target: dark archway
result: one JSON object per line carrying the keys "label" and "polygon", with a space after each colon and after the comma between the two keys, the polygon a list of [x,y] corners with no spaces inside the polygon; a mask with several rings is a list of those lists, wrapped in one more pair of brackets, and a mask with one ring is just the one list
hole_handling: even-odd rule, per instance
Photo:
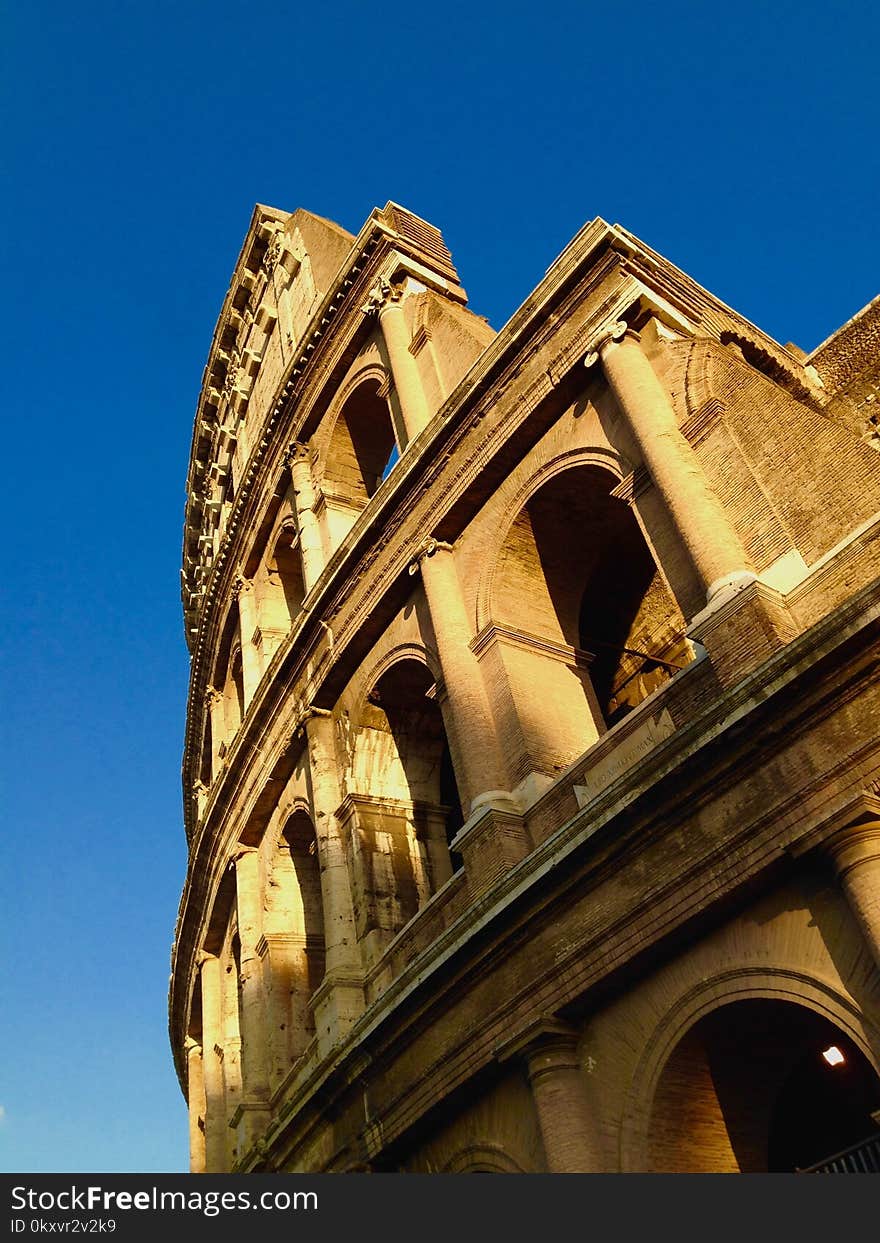
{"label": "dark archway", "polygon": [[551,477],[526,503],[509,530],[497,562],[492,604],[493,620],[520,631],[573,649],[571,672],[583,682],[597,728],[612,726],[691,659],[684,619],[657,565],[630,505],[611,494],[618,480],[602,466],[584,465],[569,468]]}
{"label": "dark archway", "polygon": [[649,1170],[656,1172],[790,1172],[818,1165],[836,1153],[860,1143],[878,1129],[871,1116],[880,1106],[880,1079],[854,1042],[827,1018],[793,1002],[755,999],[733,1002],[718,1008],[695,1024],[679,1042],[662,1071],[653,1103],[649,1133]]}
{"label": "dark archway", "polygon": [[336,420],[331,437],[322,489],[358,508],[362,508],[377,490],[397,459],[398,449],[388,403],[379,393],[379,380],[366,380],[349,396]]}
{"label": "dark archway", "polygon": [[[397,662],[381,676],[369,696],[371,726],[386,729],[391,734],[404,777],[406,795],[416,803],[424,806],[424,813],[417,807],[416,814],[427,814],[428,808],[436,808],[442,815],[447,845],[451,842],[463,822],[462,807],[443,718],[435,693],[434,678],[426,666],[415,659],[405,659]],[[460,866],[460,859],[456,854],[452,866]]]}

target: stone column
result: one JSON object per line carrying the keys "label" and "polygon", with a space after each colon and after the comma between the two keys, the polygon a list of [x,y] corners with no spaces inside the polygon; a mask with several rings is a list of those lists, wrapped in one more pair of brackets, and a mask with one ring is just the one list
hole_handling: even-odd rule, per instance
{"label": "stone column", "polygon": [[197,1041],[189,1037],[186,1042],[187,1060],[187,1094],[189,1114],[190,1158],[190,1172],[196,1174],[206,1173],[206,1107],[202,1047]]}
{"label": "stone column", "polygon": [[470,646],[473,637],[451,547],[430,539],[410,567],[411,575],[421,569],[422,580],[442,672],[449,718],[446,723],[459,789],[466,808],[498,798],[509,798],[506,771],[478,662]]}
{"label": "stone column", "polygon": [[206,705],[210,716],[211,732],[211,765],[212,779],[216,777],[222,765],[222,758],[220,752],[220,746],[226,742],[226,728],[224,698],[221,692],[215,688],[210,688],[206,694]]}
{"label": "stone column", "polygon": [[835,834],[826,845],[854,916],[860,927],[875,961],[880,969],[880,817],[878,819],[849,826]]}
{"label": "stone column", "polygon": [[227,1172],[228,1129],[225,1106],[222,1061],[218,1052],[222,1047],[223,1037],[221,1007],[220,965],[216,956],[204,952],[200,958],[200,968],[202,1011],[202,1062],[205,1099],[205,1170],[210,1173]]}
{"label": "stone column", "polygon": [[499,1051],[500,1061],[517,1055],[525,1061],[535,1104],[549,1173],[584,1173],[601,1172],[602,1162],[599,1141],[583,1079],[584,1073],[577,1055],[577,1033],[563,1023],[551,1019],[538,1022]]}
{"label": "stone column", "polygon": [[590,367],[599,357],[614,396],[639,445],[645,465],[664,502],[706,594],[707,606],[689,621],[688,635],[706,647],[719,680],[724,687],[738,682],[793,637],[797,630],[781,594],[757,579],[741,541],[708,480],[691,445],[680,430],[672,401],[634,335],[621,320],[599,337],[584,362]]}
{"label": "stone column", "polygon": [[591,367],[599,358],[613,394],[641,449],[645,465],[672,518],[709,599],[732,582],[754,580],[747,555],[718,498],[712,490],[692,447],[680,430],[672,402],[635,337],[621,320],[595,342],[584,363]]}
{"label": "stone column", "polygon": [[240,1011],[239,1020],[242,1045],[242,1079],[243,1099],[249,1102],[266,1100],[268,1093],[268,1067],[266,1009],[260,956],[257,949],[262,933],[262,897],[259,854],[254,847],[241,847],[233,856],[236,873],[236,902],[240,955]]}
{"label": "stone column", "polygon": [[307,593],[311,590],[324,568],[325,561],[318,520],[315,513],[316,500],[308,445],[294,441],[289,447],[286,458],[290,470],[299,537],[299,546],[302,563],[304,584]]}
{"label": "stone column", "polygon": [[333,733],[333,724],[329,711],[311,708],[305,722],[309,756],[309,783],[320,868],[325,941],[325,976],[313,998],[316,1033],[321,1056],[339,1040],[364,1009],[363,970],[355,929],[350,880],[341,833],[336,813],[342,801]]}
{"label": "stone column", "polygon": [[479,663],[471,647],[472,633],[450,545],[428,540],[409,572],[416,573],[419,565],[446,692],[441,707],[466,820],[450,847],[462,855],[469,892],[476,899],[529,853],[531,844],[520,809],[509,791],[506,768]]}
{"label": "stone column", "polygon": [[416,360],[410,351],[411,335],[407,326],[403,302],[404,282],[393,284],[381,279],[374,288],[367,303],[363,309],[365,313],[378,312],[378,319],[388,354],[392,374],[408,442],[414,439],[431,419]]}
{"label": "stone column", "polygon": [[239,578],[232,589],[237,598],[239,614],[239,632],[241,646],[245,712],[263,675],[259,649],[254,645],[253,637],[258,628],[257,604],[252,580]]}

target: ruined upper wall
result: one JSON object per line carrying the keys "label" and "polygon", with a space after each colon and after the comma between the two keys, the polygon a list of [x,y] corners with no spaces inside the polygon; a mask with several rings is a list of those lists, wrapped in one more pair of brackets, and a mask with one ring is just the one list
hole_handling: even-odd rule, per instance
{"label": "ruined upper wall", "polygon": [[847,424],[875,449],[880,449],[880,295],[813,351],[808,360],[820,375],[831,397],[829,412]]}

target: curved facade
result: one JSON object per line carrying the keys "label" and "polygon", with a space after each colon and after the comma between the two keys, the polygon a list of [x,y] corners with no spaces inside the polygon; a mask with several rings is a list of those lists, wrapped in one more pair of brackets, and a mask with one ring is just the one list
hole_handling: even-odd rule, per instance
{"label": "curved facade", "polygon": [[434,227],[391,202],[355,236],[309,213],[256,208],[213,338],[194,429],[184,538],[183,603],[192,666],[183,770],[189,864],[173,949],[169,1032],[190,1111],[192,1170],[480,1172],[799,1169],[871,1156],[880,1105],[880,468],[876,416],[880,306],[874,303],[810,355],[773,341],[623,229],[596,219],[582,229],[499,334],[471,312],[443,238]]}

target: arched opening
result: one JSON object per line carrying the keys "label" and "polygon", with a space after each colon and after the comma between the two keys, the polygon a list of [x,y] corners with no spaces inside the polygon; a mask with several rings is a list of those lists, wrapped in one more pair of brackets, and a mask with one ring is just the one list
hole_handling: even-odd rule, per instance
{"label": "arched opening", "polygon": [[388,403],[379,393],[379,380],[371,379],[358,386],[346,401],[335,422],[328,453],[325,475],[325,494],[328,489],[362,508],[377,490],[398,457],[398,449]]}
{"label": "arched opening", "polygon": [[243,669],[237,605],[234,605],[226,619],[216,653],[212,682],[206,698],[210,714],[210,740],[212,777],[216,775],[243,718],[245,705]]}
{"label": "arched opening", "polygon": [[310,817],[304,810],[298,810],[289,818],[282,834],[282,854],[288,857],[295,877],[298,897],[295,926],[304,935],[310,994],[319,986],[324,974],[324,921],[319,862],[315,830]]}
{"label": "arched opening", "polygon": [[325,940],[320,868],[315,831],[310,816],[302,809],[297,809],[286,821],[269,860],[264,919],[264,950],[267,973],[270,1038],[270,1077],[274,1087],[282,1080],[292,1065],[303,1053],[314,1033],[314,1021],[310,998],[323,979],[325,970]]}
{"label": "arched opening", "polygon": [[427,872],[428,892],[436,891],[454,868],[461,866],[460,856],[449,855],[449,845],[463,823],[462,807],[443,718],[437,699],[434,678],[426,666],[416,659],[399,660],[383,673],[370,693],[365,723],[370,729],[382,731],[387,736],[386,780],[393,784],[385,787],[389,794],[412,803],[412,820]]}
{"label": "arched opening", "polygon": [[264,564],[260,606],[260,630],[263,635],[279,639],[287,634],[299,615],[306,593],[298,534],[295,522],[292,517],[285,520],[269,551]]}
{"label": "arched opening", "polygon": [[821,1165],[834,1155],[859,1145],[879,1132],[871,1114],[880,1107],[880,1079],[856,1044],[830,1020],[801,1005],[785,1001],[756,999],[727,1003],[701,1019],[682,1038],[662,1069],[653,1104],[649,1130],[648,1169],[654,1172],[791,1172]]}
{"label": "arched opening", "polygon": [[227,720],[230,736],[235,732],[243,719],[245,711],[245,700],[242,653],[240,643],[237,643],[231,653],[228,676],[224,696],[226,702]]}
{"label": "arched opening", "polygon": [[[617,480],[611,471],[595,465],[582,465],[557,473],[533,494],[510,527],[496,563],[490,608],[527,751],[533,756],[529,767],[553,773],[581,753],[606,729],[615,724],[692,658],[682,615],[656,563],[630,505],[611,494]],[[546,694],[534,695],[534,686],[543,685]]]}

